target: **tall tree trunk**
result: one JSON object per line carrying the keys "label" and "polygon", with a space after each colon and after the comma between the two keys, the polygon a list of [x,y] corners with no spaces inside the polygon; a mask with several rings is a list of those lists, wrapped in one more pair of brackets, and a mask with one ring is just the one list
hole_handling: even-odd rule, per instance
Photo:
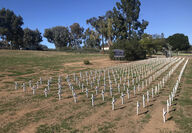
{"label": "tall tree trunk", "polygon": [[104,38],[102,33],[102,39],[103,51],[103,55],[104,53]]}
{"label": "tall tree trunk", "polygon": [[112,40],[110,36],[108,40],[108,45],[109,47],[112,46]]}
{"label": "tall tree trunk", "polygon": [[131,23],[129,23],[129,31],[128,36],[128,40],[131,40]]}

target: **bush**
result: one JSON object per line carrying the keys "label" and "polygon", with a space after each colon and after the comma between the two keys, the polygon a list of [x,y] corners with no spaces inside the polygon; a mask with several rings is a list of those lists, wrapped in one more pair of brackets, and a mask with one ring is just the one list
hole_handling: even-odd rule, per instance
{"label": "bush", "polygon": [[89,60],[84,60],[84,64],[86,65],[90,65],[91,64]]}
{"label": "bush", "polygon": [[46,51],[48,51],[48,47],[46,46],[47,45],[39,44],[37,48],[37,50]]}
{"label": "bush", "polygon": [[124,50],[125,58],[123,59],[131,61],[134,60],[138,60],[147,58],[146,57],[146,52],[144,48],[140,45],[138,41],[134,40],[128,41],[130,40],[120,40],[122,41],[118,41],[111,46],[110,49],[109,54],[110,52],[110,57],[113,61],[115,58],[114,59],[114,54],[113,50],[116,49],[120,49]]}

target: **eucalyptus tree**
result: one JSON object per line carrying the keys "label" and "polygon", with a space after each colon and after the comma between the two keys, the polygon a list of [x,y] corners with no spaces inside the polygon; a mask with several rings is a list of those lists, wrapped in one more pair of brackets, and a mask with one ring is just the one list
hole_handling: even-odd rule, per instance
{"label": "eucalyptus tree", "polygon": [[85,31],[83,39],[84,39],[84,47],[89,48],[100,48],[100,39],[101,41],[100,36],[96,31],[90,29],[89,27],[88,29],[85,30],[87,31]]}
{"label": "eucalyptus tree", "polygon": [[24,30],[23,43],[23,47],[30,49],[36,49],[39,47],[41,40],[42,42],[42,38],[41,34],[38,29],[34,30],[28,29],[30,28],[25,28]]}
{"label": "eucalyptus tree", "polygon": [[113,8],[113,16],[114,26],[115,34],[116,38],[122,40],[122,39],[126,39],[130,40],[136,37],[141,37],[141,36],[144,32],[144,31],[148,25],[148,22],[144,20],[143,19],[141,23],[139,20],[140,6],[141,4],[139,0],[121,0],[121,1],[116,3],[116,7]]}
{"label": "eucalyptus tree", "polygon": [[87,20],[87,24],[90,24],[96,31],[100,36],[102,43],[101,43],[103,47],[103,51],[104,49],[104,44],[107,42],[111,44],[112,44],[113,36],[112,22],[113,23],[112,13],[113,12],[109,11],[103,16],[99,16],[98,18],[94,17]]}
{"label": "eucalyptus tree", "polygon": [[46,29],[45,28],[44,37],[47,38],[48,42],[53,43],[54,43],[56,48],[60,48],[67,47],[70,43],[71,41],[70,32],[68,28],[68,27],[61,26],[57,26],[52,28]]}
{"label": "eucalyptus tree", "polygon": [[101,38],[103,49],[104,51],[104,39],[107,29],[106,28],[106,24],[104,18],[104,16],[99,16],[98,18],[94,17],[87,20],[87,24],[90,24],[96,31],[100,36]]}
{"label": "eucalyptus tree", "polygon": [[71,36],[70,47],[76,47],[76,48],[80,47],[80,44],[82,44],[82,40],[84,29],[83,27],[79,27],[81,26],[77,23],[75,23],[70,26],[71,32]]}
{"label": "eucalyptus tree", "polygon": [[11,47],[11,48],[20,49],[18,48],[22,47],[23,34],[23,30],[21,26],[23,25],[23,18],[21,16],[17,16],[14,12],[8,9],[2,8],[0,11],[0,37],[2,40],[7,42]]}

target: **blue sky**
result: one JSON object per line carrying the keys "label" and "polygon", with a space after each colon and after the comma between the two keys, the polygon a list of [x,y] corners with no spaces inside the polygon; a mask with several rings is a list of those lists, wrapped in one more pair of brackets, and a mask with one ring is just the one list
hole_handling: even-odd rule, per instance
{"label": "blue sky", "polygon": [[[23,28],[27,27],[33,29],[38,28],[43,35],[45,28],[49,28],[60,25],[65,26],[69,26],[75,22],[77,22],[86,29],[88,27],[86,20],[92,17],[96,17],[102,15],[104,15],[106,11],[110,10],[114,7],[116,2],[121,0],[0,0],[0,8],[7,8],[12,10],[18,15],[22,15],[24,22]],[[166,38],[167,36],[177,33],[183,33],[188,36],[191,44],[192,44],[192,0],[141,0],[141,6],[140,19],[144,19],[150,22],[145,32],[151,34],[156,34],[164,33]],[[46,41],[46,38],[43,38],[42,44],[44,44],[51,48],[54,48],[54,44],[51,44]]]}

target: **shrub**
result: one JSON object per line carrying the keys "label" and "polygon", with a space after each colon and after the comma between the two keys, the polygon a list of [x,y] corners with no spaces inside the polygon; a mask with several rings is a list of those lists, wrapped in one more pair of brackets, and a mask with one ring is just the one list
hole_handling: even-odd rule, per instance
{"label": "shrub", "polygon": [[84,60],[84,64],[86,65],[90,65],[91,64],[89,60]]}
{"label": "shrub", "polygon": [[115,58],[114,59],[114,54],[113,50],[116,49],[120,49],[124,50],[125,58],[123,59],[131,61],[134,60],[145,59],[146,57],[146,53],[145,49],[141,46],[137,40],[130,40],[132,41],[126,40],[120,40],[122,41],[117,41],[117,42],[113,44],[114,45],[110,47],[110,57],[113,61]]}

